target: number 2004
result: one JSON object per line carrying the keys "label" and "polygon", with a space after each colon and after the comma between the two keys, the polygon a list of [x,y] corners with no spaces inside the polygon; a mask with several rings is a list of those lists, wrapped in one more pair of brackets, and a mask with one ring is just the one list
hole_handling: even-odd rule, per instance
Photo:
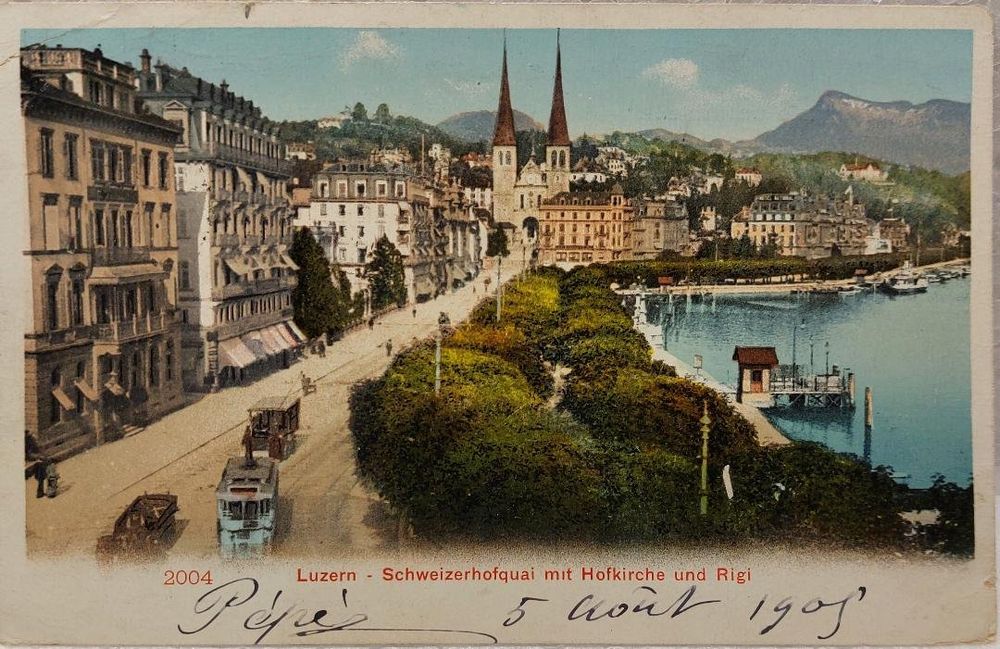
{"label": "number 2004", "polygon": [[210,569],[206,571],[190,570],[165,570],[164,575],[164,585],[197,585],[199,584],[212,585],[213,581]]}

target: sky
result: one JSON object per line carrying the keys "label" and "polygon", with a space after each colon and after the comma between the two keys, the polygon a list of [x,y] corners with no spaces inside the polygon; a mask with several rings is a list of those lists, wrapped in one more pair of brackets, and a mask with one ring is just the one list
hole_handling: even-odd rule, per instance
{"label": "sky", "polygon": [[[804,29],[676,30],[569,30],[560,33],[567,118],[572,136],[661,128],[706,138],[749,139],[773,128],[812,106],[825,90],[837,90],[872,101],[971,100],[972,32],[939,30],[808,30]],[[154,58],[217,83],[225,78],[233,91],[254,101],[273,120],[315,119],[338,112],[360,100],[371,110],[384,101],[394,114],[410,115],[434,124],[457,112],[497,108],[503,30],[441,29],[217,28],[213,29],[138,29],[24,30],[21,44],[41,42],[91,49],[100,44],[106,57],[138,65],[140,51],[147,47]],[[513,106],[546,124],[550,107],[555,59],[556,32],[549,30],[507,30],[510,84]]]}

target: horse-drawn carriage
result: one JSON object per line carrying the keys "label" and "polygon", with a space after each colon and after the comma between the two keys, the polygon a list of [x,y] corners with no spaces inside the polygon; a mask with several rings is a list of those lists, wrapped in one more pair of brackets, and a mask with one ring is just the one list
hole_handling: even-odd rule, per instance
{"label": "horse-drawn carriage", "polygon": [[97,544],[98,559],[107,560],[118,558],[148,558],[163,552],[169,543],[175,528],[175,515],[178,510],[176,494],[143,494],[135,499],[116,520],[111,534],[100,537]]}

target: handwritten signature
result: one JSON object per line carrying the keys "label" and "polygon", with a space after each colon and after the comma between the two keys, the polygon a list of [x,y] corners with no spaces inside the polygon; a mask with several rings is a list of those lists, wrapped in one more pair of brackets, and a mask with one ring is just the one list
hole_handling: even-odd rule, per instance
{"label": "handwritten signature", "polygon": [[254,578],[242,577],[223,584],[206,592],[196,600],[193,611],[197,619],[194,626],[177,625],[178,631],[186,635],[195,635],[204,631],[230,611],[244,607],[237,615],[242,616],[246,610],[250,612],[242,619],[242,627],[250,631],[261,631],[252,644],[260,644],[281,625],[290,626],[295,636],[305,637],[334,632],[352,632],[436,633],[473,636],[486,639],[495,645],[499,640],[491,634],[473,630],[438,628],[377,627],[368,625],[369,617],[366,613],[350,612],[347,589],[341,589],[340,613],[324,609],[307,609],[296,603],[285,604],[282,590],[276,591],[268,606],[253,608],[260,589],[259,582]]}

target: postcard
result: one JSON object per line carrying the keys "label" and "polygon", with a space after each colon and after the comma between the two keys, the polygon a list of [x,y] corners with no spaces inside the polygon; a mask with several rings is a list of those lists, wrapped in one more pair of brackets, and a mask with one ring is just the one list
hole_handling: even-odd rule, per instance
{"label": "postcard", "polygon": [[12,3],[2,7],[1,185],[8,205],[0,286],[3,408],[0,640],[9,645],[903,645],[991,642],[995,636],[992,16],[983,8],[634,4],[86,3]]}

